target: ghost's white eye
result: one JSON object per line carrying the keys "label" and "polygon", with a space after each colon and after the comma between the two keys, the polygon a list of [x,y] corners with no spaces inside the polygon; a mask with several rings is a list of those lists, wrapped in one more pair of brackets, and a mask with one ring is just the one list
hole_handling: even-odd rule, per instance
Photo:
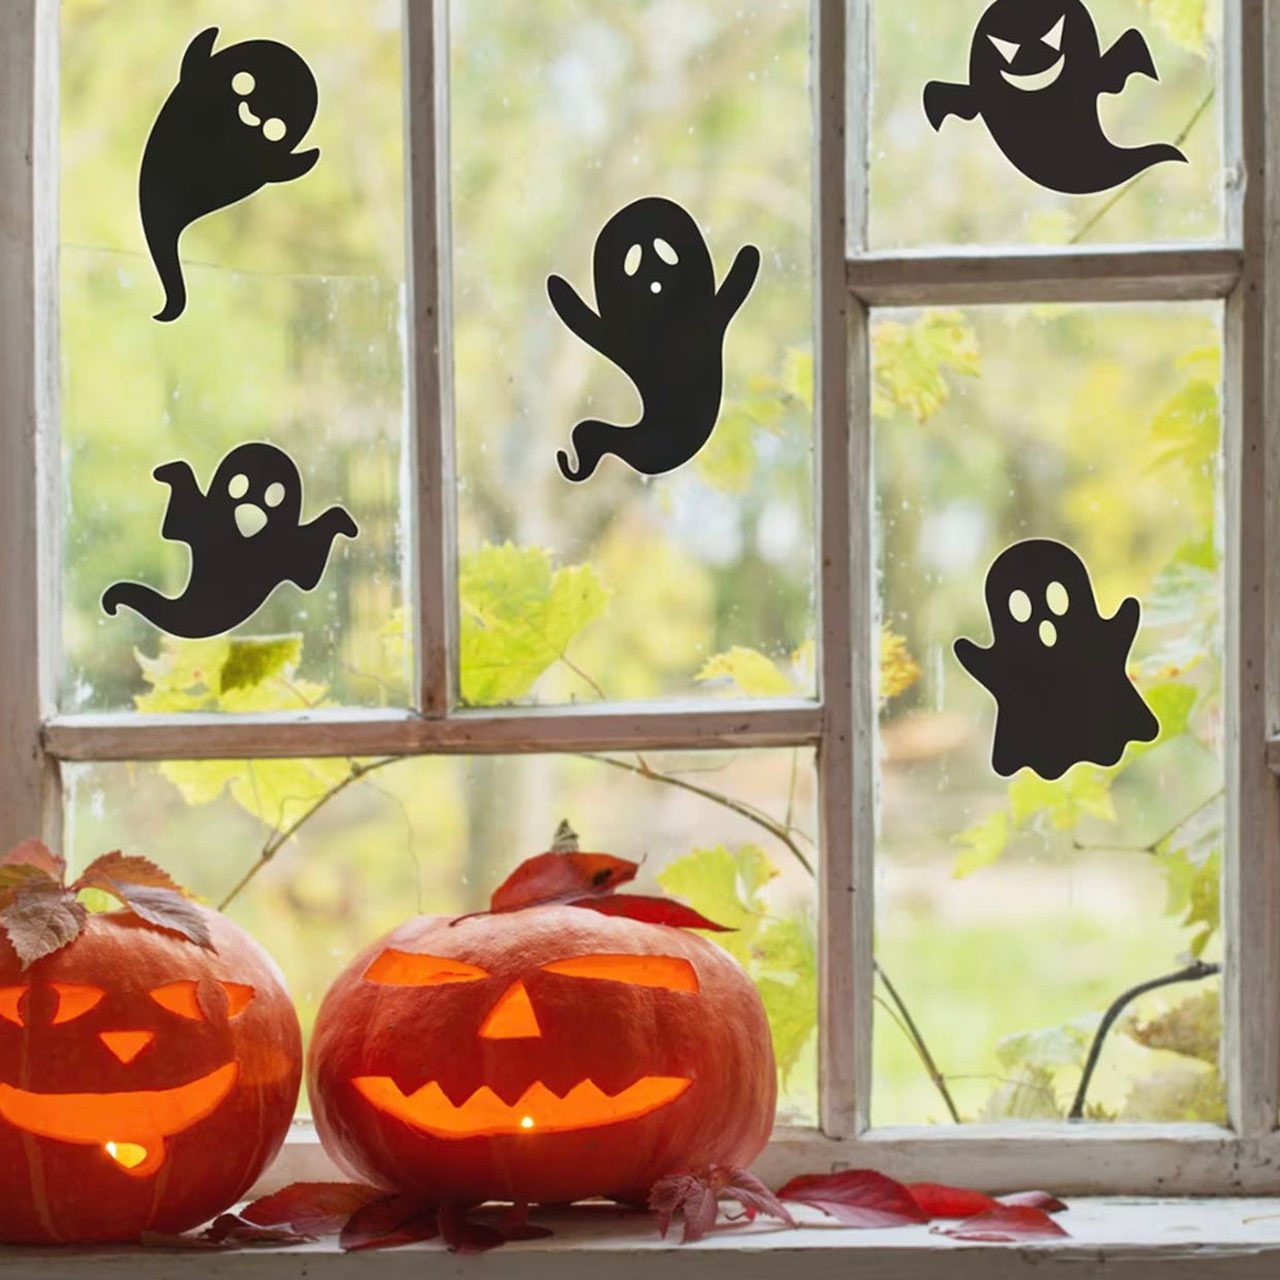
{"label": "ghost's white eye", "polygon": [[1002,40],[994,36],[987,36],[991,42],[1006,62],[1011,64],[1017,56],[1021,48],[1019,44]]}
{"label": "ghost's white eye", "polygon": [[624,270],[627,276],[634,276],[639,269],[643,255],[643,248],[638,244],[633,244],[628,250],[624,262]]}
{"label": "ghost's white eye", "polygon": [[676,265],[679,261],[678,254],[668,242],[661,238],[656,238],[653,243],[654,248],[659,257],[669,265]]}
{"label": "ghost's white eye", "polygon": [[269,142],[278,142],[284,139],[287,132],[287,127],[281,118],[272,117],[266,120],[262,127],[264,135]]}
{"label": "ghost's white eye", "polygon": [[234,92],[242,97],[251,94],[256,86],[255,76],[246,71],[240,71],[233,76],[231,83]]}
{"label": "ghost's white eye", "polygon": [[1060,51],[1064,31],[1065,21],[1065,14],[1043,38],[1044,42],[1054,49]]}
{"label": "ghost's white eye", "polygon": [[228,494],[234,500],[238,500],[244,497],[249,490],[250,484],[248,477],[243,474],[236,474],[230,481],[228,485]]}
{"label": "ghost's white eye", "polygon": [[1049,584],[1046,590],[1046,602],[1050,610],[1057,616],[1063,616],[1068,610],[1070,601],[1068,592],[1061,582],[1054,581]]}
{"label": "ghost's white eye", "polygon": [[1033,610],[1030,598],[1026,592],[1021,590],[1016,590],[1011,593],[1008,603],[1009,612],[1017,622],[1024,623],[1030,619]]}
{"label": "ghost's white eye", "polygon": [[268,486],[264,494],[263,500],[268,507],[274,508],[279,506],[284,500],[286,492],[283,483],[275,482]]}

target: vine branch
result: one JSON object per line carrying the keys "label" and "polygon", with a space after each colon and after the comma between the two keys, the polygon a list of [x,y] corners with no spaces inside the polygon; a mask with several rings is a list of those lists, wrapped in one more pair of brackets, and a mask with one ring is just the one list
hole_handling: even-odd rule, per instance
{"label": "vine branch", "polygon": [[945,1078],[939,1069],[916,1023],[904,1001],[881,965],[877,960],[873,965],[876,973],[900,1016],[900,1025],[905,1024],[905,1030],[926,1072],[942,1098],[954,1123],[961,1124],[961,1117]]}
{"label": "vine branch", "polygon": [[1095,1034],[1076,1095],[1067,1118],[1074,1121],[1083,1119],[1089,1088],[1108,1034],[1119,1016],[1130,1003],[1142,995],[1162,987],[1186,982],[1199,981],[1221,973],[1222,965],[1198,960],[1180,971],[1140,983],[1121,994],[1107,1010]]}

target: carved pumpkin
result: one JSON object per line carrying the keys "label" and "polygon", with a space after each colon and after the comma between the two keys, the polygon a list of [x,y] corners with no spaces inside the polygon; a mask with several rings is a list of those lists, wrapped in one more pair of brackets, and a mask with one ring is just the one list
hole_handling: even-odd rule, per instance
{"label": "carved pumpkin", "polygon": [[277,969],[266,953],[225,917],[194,907],[206,918],[214,949],[148,926],[131,912],[92,915],[75,941],[23,969],[11,945],[0,934],[0,1241],[39,1243],[135,1240],[143,1231],[179,1232],[204,1222],[242,1197],[280,1147],[294,1112],[300,1077],[301,1047],[297,1018]]}
{"label": "carved pumpkin", "polygon": [[660,1176],[713,1162],[744,1167],[760,1153],[772,1128],[776,1091],[775,1067],[765,1011],[751,982],[732,958],[694,933],[564,906],[544,906],[511,913],[450,920],[424,917],[409,921],[356,959],[329,990],[319,1015],[307,1067],[315,1122],[328,1153],[353,1177],[442,1202],[477,1203],[490,1199],[558,1203],[606,1193],[641,1197]]}

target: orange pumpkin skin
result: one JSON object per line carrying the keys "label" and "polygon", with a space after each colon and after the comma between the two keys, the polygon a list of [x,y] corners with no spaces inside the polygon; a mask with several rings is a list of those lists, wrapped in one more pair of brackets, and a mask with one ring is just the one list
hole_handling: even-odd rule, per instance
{"label": "orange pumpkin skin", "polygon": [[206,911],[216,951],[146,926],[130,913],[92,915],[78,940],[23,970],[9,943],[0,937],[0,1241],[8,1243],[87,1243],[135,1240],[144,1232],[176,1233],[197,1226],[239,1200],[278,1151],[293,1116],[301,1075],[301,1042],[297,1018],[277,968],[263,950],[225,917]]}
{"label": "orange pumpkin skin", "polygon": [[317,1128],[327,1151],[350,1176],[390,1189],[413,1191],[440,1203],[478,1203],[489,1199],[563,1203],[596,1195],[641,1196],[667,1173],[714,1163],[745,1167],[761,1152],[771,1131],[776,1099],[776,1073],[766,1014],[751,981],[731,957],[695,934],[562,905],[460,920],[422,917],[409,921],[358,957],[329,990],[319,1014],[308,1060],[308,1085]]}

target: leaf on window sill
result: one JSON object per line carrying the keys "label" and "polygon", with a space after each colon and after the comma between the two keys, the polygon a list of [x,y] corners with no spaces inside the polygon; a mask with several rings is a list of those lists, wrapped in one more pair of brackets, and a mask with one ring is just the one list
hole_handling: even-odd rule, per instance
{"label": "leaf on window sill", "polygon": [[906,1186],[873,1170],[846,1170],[827,1175],[803,1175],[792,1179],[777,1191],[779,1199],[804,1204],[818,1209],[846,1226],[858,1228],[882,1228],[921,1224],[928,1221],[929,1216]]}
{"label": "leaf on window sill", "polygon": [[932,1228],[934,1233],[962,1241],[992,1243],[1015,1243],[1033,1239],[1066,1238],[1071,1234],[1040,1208],[1022,1204],[1014,1205],[1001,1204],[953,1226]]}

